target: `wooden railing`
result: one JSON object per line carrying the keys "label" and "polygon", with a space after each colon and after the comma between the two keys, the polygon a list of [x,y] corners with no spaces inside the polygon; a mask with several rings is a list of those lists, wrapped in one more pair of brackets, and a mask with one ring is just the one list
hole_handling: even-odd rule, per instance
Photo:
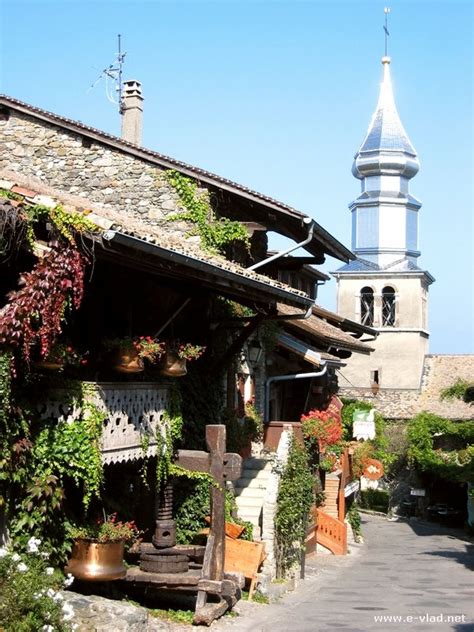
{"label": "wooden railing", "polygon": [[330,550],[336,555],[347,555],[347,525],[343,522],[325,513],[321,509],[316,509],[316,541]]}
{"label": "wooden railing", "polygon": [[341,464],[340,481],[338,497],[338,517],[339,521],[344,522],[345,518],[345,487],[353,480],[352,461],[352,455],[349,454],[349,449],[345,448],[341,456],[340,461]]}

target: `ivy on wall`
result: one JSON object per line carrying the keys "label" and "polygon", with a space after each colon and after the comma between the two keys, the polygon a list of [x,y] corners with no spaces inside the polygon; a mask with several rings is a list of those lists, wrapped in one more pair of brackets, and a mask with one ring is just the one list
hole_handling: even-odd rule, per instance
{"label": "ivy on wall", "polygon": [[167,181],[177,193],[180,201],[185,210],[183,213],[175,214],[168,218],[172,220],[185,220],[191,222],[195,227],[194,233],[200,236],[203,248],[211,252],[218,252],[225,255],[226,246],[235,241],[241,241],[249,248],[250,242],[247,230],[242,224],[225,217],[217,217],[211,205],[208,191],[199,191],[195,182],[175,170],[169,170],[164,174]]}
{"label": "ivy on wall", "polygon": [[[412,465],[416,465],[423,471],[431,473],[445,479],[462,482],[474,482],[474,425],[473,421],[456,422],[442,418],[427,412],[423,412],[416,416],[410,423],[408,429],[408,458]],[[442,441],[456,445],[462,444],[462,447],[450,449],[435,446],[435,441]]]}

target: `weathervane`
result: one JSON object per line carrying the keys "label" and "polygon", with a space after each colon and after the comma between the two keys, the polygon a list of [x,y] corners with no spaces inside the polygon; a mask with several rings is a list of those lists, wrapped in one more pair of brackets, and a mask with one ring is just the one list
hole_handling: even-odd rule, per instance
{"label": "weathervane", "polygon": [[387,47],[388,41],[389,32],[388,29],[388,14],[389,14],[391,10],[388,6],[384,8],[385,19],[385,23],[383,27],[385,34],[385,57],[389,56],[388,55],[388,45]]}
{"label": "weathervane", "polygon": [[107,99],[115,105],[118,105],[119,113],[122,114],[123,107],[122,90],[122,72],[124,61],[126,54],[121,52],[121,35],[118,33],[118,51],[115,62],[114,62],[104,69],[94,83],[90,87],[88,91],[94,88],[97,83],[103,78],[105,78],[105,87]]}

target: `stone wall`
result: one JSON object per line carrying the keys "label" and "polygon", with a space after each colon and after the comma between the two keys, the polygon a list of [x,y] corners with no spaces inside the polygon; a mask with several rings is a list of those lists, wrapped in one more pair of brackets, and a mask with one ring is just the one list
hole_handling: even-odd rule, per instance
{"label": "stone wall", "polygon": [[165,227],[167,233],[182,235],[190,227],[185,223],[169,220],[170,216],[180,211],[177,192],[163,179],[164,171],[150,162],[122,150],[89,140],[81,135],[57,126],[11,110],[8,120],[0,120],[0,168],[18,173],[41,182],[61,192],[77,195],[91,201],[119,211],[126,217],[135,218],[146,224]]}
{"label": "stone wall", "polygon": [[440,394],[442,390],[452,385],[459,379],[474,383],[474,355],[426,355],[421,383],[421,389],[381,389],[375,396],[370,389],[341,387],[340,396],[368,400],[386,419],[410,419],[424,410],[445,418],[457,420],[474,419],[474,406],[457,399],[447,400],[440,400]]}

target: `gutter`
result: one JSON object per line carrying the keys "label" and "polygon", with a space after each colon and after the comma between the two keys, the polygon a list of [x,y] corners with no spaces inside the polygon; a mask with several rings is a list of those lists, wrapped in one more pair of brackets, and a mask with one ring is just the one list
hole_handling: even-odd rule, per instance
{"label": "gutter", "polygon": [[308,233],[307,237],[301,242],[300,242],[286,250],[275,254],[266,259],[256,263],[252,266],[251,266],[246,270],[255,270],[289,254],[290,253],[306,245],[312,241],[315,225],[315,221],[308,217],[302,219],[302,224],[309,224]]}
{"label": "gutter", "polygon": [[267,379],[265,383],[264,406],[264,424],[269,424],[269,410],[270,400],[269,396],[270,392],[270,386],[275,382],[296,380],[297,379],[306,379],[323,376],[327,371],[328,365],[325,360],[321,360],[321,364],[323,367],[320,371],[287,375],[273,376]]}

